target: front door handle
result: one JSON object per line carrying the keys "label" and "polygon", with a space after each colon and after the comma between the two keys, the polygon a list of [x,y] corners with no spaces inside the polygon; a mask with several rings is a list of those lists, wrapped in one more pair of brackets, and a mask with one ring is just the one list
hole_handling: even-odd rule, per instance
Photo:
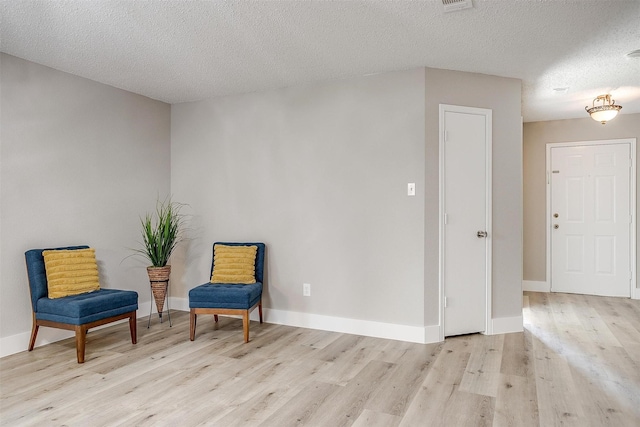
{"label": "front door handle", "polygon": [[477,237],[480,238],[486,238],[488,235],[489,234],[485,231],[478,231],[477,233]]}

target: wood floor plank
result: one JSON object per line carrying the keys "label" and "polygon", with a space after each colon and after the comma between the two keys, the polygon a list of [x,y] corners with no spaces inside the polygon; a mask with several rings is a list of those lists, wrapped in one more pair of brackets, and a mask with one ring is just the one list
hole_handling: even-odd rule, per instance
{"label": "wood floor plank", "polygon": [[260,425],[264,420],[270,416],[287,401],[291,398],[287,393],[287,387],[271,385],[271,387],[256,395],[242,404],[234,408],[223,417],[216,421],[218,425],[231,427],[236,426],[240,427]]}
{"label": "wood floor plank", "polygon": [[327,362],[331,362],[331,368],[324,370],[318,379],[325,382],[334,383],[340,385],[346,385],[364,369],[367,364],[373,360],[377,360],[382,351],[381,344],[384,340],[375,338],[350,335],[345,335],[327,347],[314,353],[313,356]]}
{"label": "wood floor plank", "polygon": [[502,374],[497,394],[493,423],[493,427],[514,426],[539,426],[538,408],[536,393],[535,379],[529,376],[523,376],[506,374]]}
{"label": "wood floor plank", "polygon": [[315,354],[315,357],[328,362],[334,362],[341,358],[344,358],[345,354],[353,349],[358,347],[359,343],[365,339],[365,337],[354,335],[346,334],[340,336],[330,344]]}
{"label": "wood floor plank", "polygon": [[398,416],[402,416],[406,411],[417,390],[423,382],[436,357],[442,352],[443,343],[433,344],[422,347],[414,347],[404,352],[402,356],[396,360],[397,367],[392,375],[387,376],[378,386],[372,397],[365,406],[365,408],[375,411]]}
{"label": "wood floor plank", "polygon": [[446,426],[492,426],[494,416],[495,398],[488,396],[469,393],[459,390],[455,390],[451,396],[447,403],[441,419],[433,425]]}
{"label": "wood floor plank", "polygon": [[500,373],[507,375],[514,375],[524,377],[529,377],[534,375],[533,358],[533,348],[531,333],[527,328],[521,333],[512,333],[504,335],[504,340]]}
{"label": "wood floor plank", "polygon": [[473,349],[459,387],[460,391],[489,396],[496,397],[499,383],[504,341],[504,335],[492,335],[480,340],[477,340]]}
{"label": "wood floor plank", "polygon": [[444,421],[447,406],[454,393],[458,388],[471,354],[464,350],[466,346],[462,345],[466,340],[458,339],[450,339],[445,345],[433,364],[422,385],[409,405],[400,425],[409,427],[419,425],[427,419],[435,423]]}
{"label": "wood floor plank", "polygon": [[250,375],[251,380],[257,383],[268,382],[279,384],[293,385],[314,380],[319,380],[327,370],[332,369],[331,363],[316,359],[308,358],[293,360],[283,360],[278,358],[276,359],[270,359],[272,363],[256,371]]}
{"label": "wood floor plank", "polygon": [[622,299],[622,303],[620,308],[624,315],[640,333],[640,300]]}
{"label": "wood floor plank", "polygon": [[[572,374],[576,387],[579,391],[580,400],[588,425],[595,426],[637,426],[637,418],[626,414],[635,413],[635,417],[640,417],[640,397],[637,390],[625,388],[623,384],[604,378],[594,378],[584,371],[584,366],[577,366],[571,365]],[[627,398],[620,399],[621,395]]]}
{"label": "wood floor plank", "polygon": [[[253,336],[248,343],[236,346],[221,354],[226,357],[241,358],[254,353],[258,350],[266,357],[270,357],[271,353],[279,351],[281,345],[287,345],[286,343],[296,342],[303,333],[300,329],[286,326],[276,328],[269,328],[265,333]],[[295,350],[299,352],[307,352],[314,351],[312,347],[296,345],[290,350]]]}
{"label": "wood floor plank", "polygon": [[441,345],[442,343],[429,344],[423,349],[415,346],[415,343],[390,340],[379,340],[372,345],[376,348],[376,354],[375,359],[381,361],[392,363],[398,363],[400,359],[404,359],[407,357],[407,353],[415,352],[417,350],[427,353],[433,350],[429,345]]}
{"label": "wood floor plank", "polygon": [[617,316],[619,317],[603,317],[603,319],[613,334],[623,346],[633,345],[640,342],[640,333],[628,319]]}
{"label": "wood floor plank", "polygon": [[395,374],[397,365],[374,360],[368,363],[347,385],[338,390],[326,399],[320,406],[318,410],[309,418],[309,425],[318,425],[339,427],[344,426],[349,426],[355,422],[365,408],[368,401],[375,392],[378,386],[385,378]]}
{"label": "wood floor plank", "polygon": [[27,422],[39,422],[47,417],[47,414],[51,413],[58,412],[68,404],[68,397],[75,389],[86,389],[95,384],[100,382],[100,376],[96,374],[85,374],[70,377],[66,376],[48,384],[45,389],[48,393],[42,393],[42,389],[39,389],[37,393],[18,393],[14,395],[15,399],[7,399],[3,405],[0,418],[2,425],[21,425]]}
{"label": "wood floor plank", "polygon": [[311,425],[309,420],[317,414],[321,406],[333,395],[343,387],[337,385],[314,381],[305,387],[293,398],[264,421],[261,425],[266,427]]}
{"label": "wood floor plank", "polygon": [[400,416],[391,415],[383,412],[378,412],[367,409],[365,409],[358,418],[352,425],[352,427],[394,427],[398,426],[401,420]]}
{"label": "wood floor plank", "polygon": [[577,426],[584,425],[585,421],[581,405],[574,397],[578,391],[573,381],[570,368],[564,356],[557,353],[542,342],[534,339],[534,363],[536,374],[537,401],[540,407],[539,415],[541,425],[573,425]]}
{"label": "wood floor plank", "polygon": [[640,371],[640,343],[636,343],[638,344],[627,344],[624,348],[625,351],[627,355],[635,364],[639,369]]}
{"label": "wood floor plank", "polygon": [[623,298],[602,297],[597,299],[589,299],[589,304],[597,308],[598,312],[602,312],[601,316],[605,317],[624,318],[634,325],[636,330],[640,332],[640,300],[634,300]]}
{"label": "wood floor plank", "polygon": [[301,340],[300,344],[309,346],[318,349],[322,349],[332,343],[339,338],[340,335],[329,331],[305,329],[305,337]]}
{"label": "wood floor plank", "polygon": [[613,346],[618,347],[622,347],[622,345],[612,332],[595,308],[589,306],[584,309],[580,318],[583,327],[588,335],[588,341],[592,342],[599,346],[604,346],[609,347]]}

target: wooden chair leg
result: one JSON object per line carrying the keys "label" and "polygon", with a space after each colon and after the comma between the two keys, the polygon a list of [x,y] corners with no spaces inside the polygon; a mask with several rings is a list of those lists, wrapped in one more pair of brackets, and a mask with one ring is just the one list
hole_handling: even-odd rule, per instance
{"label": "wooden chair leg", "polygon": [[28,351],[32,351],[35,345],[37,335],[39,328],[34,318],[33,322],[32,329]]}
{"label": "wooden chair leg", "polygon": [[77,325],[75,328],[77,359],[78,363],[84,363],[85,359],[86,334],[87,331],[85,325]]}
{"label": "wooden chair leg", "polygon": [[248,310],[243,313],[243,326],[244,338],[244,342],[247,343],[249,342],[249,312]]}
{"label": "wooden chair leg", "polygon": [[218,315],[214,315],[214,321],[217,323],[219,319],[218,320]]}
{"label": "wooden chair leg", "polygon": [[129,322],[131,337],[132,344],[136,344],[137,342],[137,325],[136,312],[133,312],[129,318]]}
{"label": "wooden chair leg", "polygon": [[194,309],[190,309],[190,341],[194,341],[195,337],[196,324],[197,316],[195,313]]}
{"label": "wooden chair leg", "polygon": [[261,299],[258,305],[259,315],[259,320],[261,324],[263,323],[263,319],[262,304]]}

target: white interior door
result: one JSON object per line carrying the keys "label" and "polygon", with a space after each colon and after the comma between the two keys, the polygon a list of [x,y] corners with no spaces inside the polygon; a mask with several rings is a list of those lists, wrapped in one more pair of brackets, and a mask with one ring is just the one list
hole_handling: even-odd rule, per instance
{"label": "white interior door", "polygon": [[441,143],[440,148],[441,164],[441,288],[443,292],[443,309],[444,336],[448,336],[487,331],[487,318],[490,311],[489,285],[490,281],[490,196],[491,110],[441,105]]}
{"label": "white interior door", "polygon": [[550,147],[550,165],[551,287],[551,291],[609,296],[630,297],[631,287],[631,230],[630,179],[631,145],[627,144],[604,144]]}

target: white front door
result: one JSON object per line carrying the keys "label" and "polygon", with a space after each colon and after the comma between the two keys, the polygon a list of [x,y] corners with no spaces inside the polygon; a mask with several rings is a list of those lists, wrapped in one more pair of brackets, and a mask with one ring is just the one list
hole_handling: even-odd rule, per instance
{"label": "white front door", "polygon": [[601,145],[550,146],[550,181],[551,291],[610,296],[630,297],[631,263],[630,156],[631,144],[608,144],[604,141]]}
{"label": "white front door", "polygon": [[490,276],[490,205],[491,110],[441,105],[441,224],[441,287],[444,298],[442,302],[443,310],[444,336],[449,336],[486,331],[490,302],[488,291]]}

